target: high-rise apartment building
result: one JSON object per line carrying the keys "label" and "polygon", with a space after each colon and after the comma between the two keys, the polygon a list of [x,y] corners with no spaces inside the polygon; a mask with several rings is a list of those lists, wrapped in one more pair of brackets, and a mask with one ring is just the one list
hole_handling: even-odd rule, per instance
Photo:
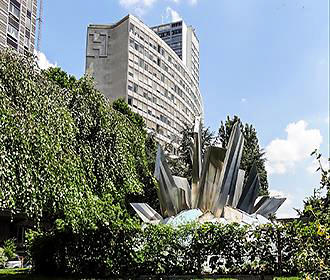
{"label": "high-rise apartment building", "polygon": [[199,83],[199,42],[194,29],[192,26],[187,26],[184,21],[180,21],[174,22],[157,26],[150,28],[161,38],[169,45],[182,60],[185,65],[187,66],[196,82]]}
{"label": "high-rise apartment building", "polygon": [[[181,131],[185,128],[185,124],[192,124],[196,116],[203,116],[203,108],[202,99],[199,88],[199,44],[192,27],[187,27],[182,21],[150,28],[134,16],[128,15],[117,23],[110,25],[89,25],[87,32],[86,67],[86,72],[94,77],[96,86],[104,95],[112,100],[119,98],[124,98],[135,112],[140,114],[145,119],[148,129],[154,131],[157,139],[161,144],[172,143],[174,147],[173,153],[175,153],[179,143]],[[162,30],[166,29],[170,34],[168,38],[162,35]]]}
{"label": "high-rise apartment building", "polygon": [[32,52],[34,51],[35,36],[36,28],[37,0],[0,0],[0,50],[6,47],[10,47],[21,53]]}

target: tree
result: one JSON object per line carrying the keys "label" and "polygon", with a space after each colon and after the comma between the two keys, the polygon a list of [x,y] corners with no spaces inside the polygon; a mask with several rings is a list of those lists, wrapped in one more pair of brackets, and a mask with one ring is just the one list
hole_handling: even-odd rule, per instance
{"label": "tree", "polygon": [[[179,157],[173,157],[168,153],[167,157],[167,161],[173,175],[188,178],[188,181],[191,182],[192,174],[192,169],[191,150],[193,131],[193,127],[186,124],[184,129],[181,132],[181,138],[179,147],[178,151]],[[209,128],[202,125],[201,132],[201,145],[202,159],[206,153],[208,147],[210,147],[214,142],[214,134]],[[164,149],[168,151],[168,152],[172,150],[172,145]]]}
{"label": "tree", "polygon": [[[150,173],[153,174],[155,167],[155,162],[157,150],[157,145],[153,134],[148,134],[146,130],[146,125],[144,120],[142,116],[138,114],[133,112],[129,107],[127,103],[124,99],[117,99],[112,103],[112,107],[117,111],[121,113],[127,117],[130,121],[140,129],[140,131],[144,133],[145,139],[145,147],[146,159],[148,167]],[[156,210],[160,210],[160,206],[157,193],[157,184],[154,177],[146,176],[143,181],[143,193],[137,196],[135,195],[127,199],[131,202],[145,202],[149,204],[152,208]]]}
{"label": "tree", "polygon": [[[317,151],[319,150],[314,150],[311,155],[314,155],[319,164],[319,166],[316,171],[316,172],[320,171],[321,173],[320,186],[315,189],[313,195],[304,201],[304,207],[303,211],[298,211],[299,215],[303,218],[307,219],[310,221],[317,221],[322,224],[328,227],[330,226],[330,167],[328,166],[326,167],[322,165],[321,159],[322,155]],[[330,159],[328,159],[328,164],[330,161]]]}
{"label": "tree", "polygon": [[[265,164],[264,151],[259,146],[256,130],[252,125],[246,124],[245,125],[241,124],[241,129],[245,140],[243,150],[240,168],[246,170],[246,175],[245,179],[247,179],[248,174],[254,162],[256,162],[257,169],[260,180],[260,187],[259,194],[264,195],[268,194],[267,172],[265,168]],[[173,175],[185,177],[190,181],[191,180],[192,164],[190,152],[191,151],[192,135],[193,127],[186,125],[185,129],[181,133],[181,139],[179,149],[179,157],[174,157],[168,156],[167,159]],[[229,141],[232,128],[235,122],[240,121],[239,117],[235,116],[231,119],[228,115],[226,122],[221,121],[217,137],[214,136],[214,134],[209,127],[202,127],[201,142],[202,157],[203,158],[209,146],[216,144],[221,144],[222,148],[226,148]]]}
{"label": "tree", "polygon": [[6,208],[14,213],[18,211],[23,212],[33,221],[40,230],[54,228],[60,225],[75,232],[107,226],[113,229],[119,226],[132,226],[134,221],[127,211],[130,200],[143,194],[146,185],[155,187],[155,182],[149,169],[145,147],[146,141],[146,132],[129,117],[130,112],[123,113],[113,109],[112,105],[93,87],[93,81],[86,76],[78,80],[57,68],[44,71],[39,70],[32,56],[27,58],[10,51],[0,52],[0,208]]}
{"label": "tree", "polygon": [[330,188],[330,167],[326,167],[321,164],[321,154],[316,150],[310,155],[314,155],[319,164],[319,168],[316,170],[321,172],[320,186],[315,189],[313,195],[304,201],[304,209],[298,213],[302,221],[299,225],[297,235],[300,241],[299,246],[299,250],[296,258],[299,271],[308,279],[329,279],[330,275],[330,265],[329,261],[330,257]]}
{"label": "tree", "polygon": [[[246,171],[245,179],[247,179],[248,174],[254,162],[256,162],[257,171],[259,176],[260,182],[260,186],[259,195],[268,195],[268,189],[267,172],[265,168],[265,162],[266,160],[264,156],[265,152],[260,147],[255,128],[251,125],[247,124],[243,125],[241,122],[240,127],[244,137],[244,144],[242,157],[241,161],[240,168]],[[232,128],[235,123],[240,120],[238,116],[231,118],[228,115],[225,122],[221,121],[220,127],[218,132],[217,141],[219,141],[224,149],[228,144]]]}

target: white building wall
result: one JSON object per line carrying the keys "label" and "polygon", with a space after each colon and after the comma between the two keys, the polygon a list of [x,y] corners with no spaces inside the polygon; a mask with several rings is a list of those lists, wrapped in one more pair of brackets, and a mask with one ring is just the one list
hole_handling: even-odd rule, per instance
{"label": "white building wall", "polygon": [[36,27],[37,5],[37,0],[0,0],[0,49],[4,49],[5,47],[9,47],[13,48],[21,53],[29,52],[33,52],[34,50]]}
{"label": "white building wall", "polygon": [[[92,25],[88,26],[86,61],[86,72],[93,75],[97,88],[112,100],[122,97],[126,99],[133,111],[140,114],[145,119],[148,129],[154,131],[159,142],[163,144],[172,143],[177,149],[181,132],[185,128],[185,124],[192,124],[195,116],[203,114],[202,102],[198,84],[193,78],[189,70],[173,50],[152,30],[138,19],[132,16],[127,16],[119,22],[113,25]],[[101,40],[93,36],[100,30],[109,37],[107,43],[102,45],[107,47],[102,53],[107,53],[106,58],[100,55]]]}

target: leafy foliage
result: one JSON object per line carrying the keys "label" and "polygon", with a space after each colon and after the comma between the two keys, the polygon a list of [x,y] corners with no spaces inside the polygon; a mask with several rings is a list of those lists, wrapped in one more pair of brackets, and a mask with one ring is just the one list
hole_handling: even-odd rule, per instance
{"label": "leafy foliage", "polygon": [[[146,164],[150,172],[153,172],[155,167],[155,161],[157,149],[157,145],[153,134],[147,134],[146,130],[146,126],[143,118],[138,114],[133,112],[123,98],[118,100],[114,101],[112,105],[113,108],[127,117],[133,125],[143,133],[145,138],[145,144],[144,142],[146,157]],[[146,176],[142,178],[143,188],[143,192],[138,195],[134,195],[127,200],[131,201],[146,202],[154,209],[159,210],[160,208],[157,193],[157,183],[153,176]],[[140,171],[143,172],[143,170]]]}
{"label": "leafy foliage", "polygon": [[[256,130],[252,125],[246,124],[245,125],[241,124],[241,129],[245,140],[244,145],[240,168],[246,170],[246,175],[245,179],[247,179],[250,169],[255,161],[260,180],[260,187],[259,194],[264,195],[268,194],[268,189],[267,172],[265,168],[265,162],[264,151],[259,146]],[[193,127],[186,125],[185,129],[181,133],[182,138],[181,139],[179,149],[179,157],[174,157],[168,156],[167,160],[173,175],[184,177],[191,181],[192,164],[191,155],[192,135]],[[235,122],[240,121],[239,117],[235,116],[231,119],[228,115],[226,122],[221,121],[220,128],[216,137],[209,127],[202,127],[201,142],[202,157],[203,158],[209,146],[216,144],[221,144],[224,149],[228,144],[232,128]],[[170,148],[167,150],[171,150],[171,146]]]}
{"label": "leafy foliage", "polygon": [[4,242],[3,249],[4,250],[3,252],[5,256],[9,259],[11,259],[15,257],[16,255],[16,248],[15,241],[13,239],[9,239]]}
{"label": "leafy foliage", "polygon": [[298,235],[301,237],[302,241],[299,245],[300,252],[297,257],[297,260],[300,271],[304,273],[306,277],[310,277],[313,279],[330,279],[330,198],[330,170],[328,166],[327,170],[321,163],[321,154],[316,150],[310,155],[314,155],[319,164],[319,168],[316,170],[321,172],[320,186],[314,191],[314,195],[308,198],[304,203],[304,207],[303,211],[298,211],[302,219],[307,220],[306,226],[301,228]]}
{"label": "leafy foliage", "polygon": [[9,239],[5,241],[2,247],[0,247],[0,268],[5,266],[5,265],[8,260],[13,259],[16,255],[16,247],[15,243],[13,239]]}
{"label": "leafy foliage", "polygon": [[[192,141],[193,127],[186,124],[184,129],[181,132],[181,138],[180,145],[178,151],[179,156],[177,157],[167,156],[167,161],[171,170],[173,175],[188,178],[189,181],[191,181],[192,173],[192,166],[191,151]],[[201,146],[202,158],[206,154],[207,148],[211,146],[214,142],[214,133],[207,127],[202,126],[201,141]],[[166,149],[171,150],[172,146]]]}
{"label": "leafy foliage", "polygon": [[[226,225],[209,223],[201,224],[189,224],[176,228],[166,225],[150,225],[143,230],[138,228],[121,231],[114,239],[106,228],[101,230],[69,235],[65,233],[56,231],[51,234],[37,236],[31,248],[32,254],[36,267],[40,271],[46,272],[51,270],[59,273],[106,277],[111,276],[132,277],[139,275],[199,275],[203,273],[237,275],[243,274],[264,275],[296,275],[302,272],[312,273],[316,269],[323,269],[322,273],[329,268],[326,257],[326,252],[318,251],[319,265],[314,261],[311,266],[301,266],[301,254],[305,249],[303,245],[306,239],[301,233],[306,230],[306,226],[300,222],[296,222],[283,225],[264,225],[254,228],[247,226],[240,226],[234,223]],[[326,236],[320,236],[319,244],[326,245]],[[316,279],[329,279],[327,278],[312,278]]]}
{"label": "leafy foliage", "polygon": [[4,250],[1,246],[0,249],[0,268],[4,267],[6,262],[7,262],[8,259],[4,253]]}
{"label": "leafy foliage", "polygon": [[114,109],[94,87],[92,81],[86,77],[77,80],[57,68],[42,72],[38,69],[33,57],[26,58],[6,50],[0,54],[0,206],[15,212],[23,212],[34,221],[40,230],[59,228],[75,232],[86,230],[96,230],[108,225],[111,229],[131,227],[136,223],[130,216],[127,210],[129,199],[142,194],[146,184],[155,188],[154,180],[148,166],[145,146],[146,132],[128,117],[129,111],[124,114]]}
{"label": "leafy foliage", "polygon": [[[247,179],[248,174],[254,162],[256,162],[257,171],[259,175],[260,183],[259,195],[268,195],[268,189],[267,172],[265,168],[265,163],[266,159],[264,158],[265,153],[260,147],[255,128],[251,125],[247,124],[243,125],[241,122],[241,130],[243,134],[244,138],[244,145],[240,168],[246,170],[246,174],[245,179]],[[239,117],[235,116],[231,119],[228,115],[225,122],[221,121],[220,127],[218,133],[217,139],[221,144],[224,149],[227,146],[230,136],[233,125],[238,121],[240,121]]]}

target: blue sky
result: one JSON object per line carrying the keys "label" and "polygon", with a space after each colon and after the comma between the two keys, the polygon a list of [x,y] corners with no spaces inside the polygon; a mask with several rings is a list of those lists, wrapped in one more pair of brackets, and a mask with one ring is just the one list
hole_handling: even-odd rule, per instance
{"label": "blue sky", "polygon": [[277,216],[292,216],[295,212],[291,209],[302,207],[303,198],[312,194],[319,181],[319,174],[311,172],[317,168],[309,155],[315,148],[319,148],[325,157],[329,156],[329,22],[329,8],[327,0],[99,0],[95,1],[67,0],[45,1],[41,48],[43,55],[43,63],[55,63],[69,73],[79,77],[84,74],[85,60],[86,32],[88,23],[114,23],[129,13],[137,15],[149,26],[169,21],[173,18],[182,17],[186,23],[195,27],[200,41],[200,61],[201,67],[200,80],[205,112],[205,123],[214,130],[218,128],[220,121],[225,119],[227,115],[239,115],[243,121],[253,124],[257,131],[261,145],[267,152],[270,188],[273,193],[282,194],[289,197]]}

